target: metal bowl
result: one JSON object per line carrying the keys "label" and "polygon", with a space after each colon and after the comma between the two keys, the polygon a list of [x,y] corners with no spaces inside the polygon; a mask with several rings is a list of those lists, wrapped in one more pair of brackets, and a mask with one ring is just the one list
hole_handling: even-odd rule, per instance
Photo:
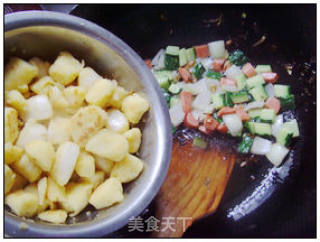
{"label": "metal bowl", "polygon": [[35,56],[52,61],[58,55],[59,51],[66,50],[72,53],[76,58],[84,60],[87,66],[94,68],[98,73],[115,79],[128,90],[141,91],[145,93],[151,104],[151,108],[147,116],[143,131],[143,138],[139,156],[145,161],[145,169],[138,179],[124,186],[125,198],[123,202],[110,208],[97,211],[92,210],[89,214],[85,211],[76,216],[74,220],[69,220],[67,225],[56,225],[47,223],[34,219],[25,219],[15,216],[6,207],[5,216],[5,234],[14,237],[94,237],[106,235],[126,225],[131,217],[139,215],[153,199],[160,187],[166,175],[170,161],[172,144],[171,129],[166,103],[152,74],[143,61],[128,45],[108,31],[90,22],[80,18],[64,14],[42,11],[31,11],[11,14],[5,16],[5,61],[12,56],[17,56],[27,59]]}

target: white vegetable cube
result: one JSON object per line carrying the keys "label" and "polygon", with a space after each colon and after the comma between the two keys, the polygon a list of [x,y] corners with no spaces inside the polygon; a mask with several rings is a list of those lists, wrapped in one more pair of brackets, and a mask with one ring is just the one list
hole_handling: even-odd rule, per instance
{"label": "white vegetable cube", "polygon": [[282,162],[285,157],[286,157],[289,152],[289,149],[277,143],[273,143],[270,150],[266,155],[266,156],[271,163],[275,166],[279,166]]}
{"label": "white vegetable cube", "polygon": [[117,133],[106,129],[102,129],[95,135],[91,138],[89,140],[85,147],[86,151],[88,151],[96,155],[109,159],[113,161],[121,161],[125,156],[128,152],[129,145],[126,139],[123,135]]}
{"label": "white vegetable cube", "polygon": [[5,146],[5,164],[9,164],[8,165],[14,162],[19,160],[23,154],[24,152],[25,151],[21,148],[17,146],[13,145],[10,143],[6,143]]}
{"label": "white vegetable cube", "polygon": [[123,193],[122,185],[120,181],[118,179],[114,178],[109,178],[100,185],[95,190],[90,197],[89,202],[91,204],[97,209],[100,209],[108,207],[116,203],[123,201],[124,198]]}
{"label": "white vegetable cube", "polygon": [[111,172],[111,177],[113,177],[117,178],[120,182],[125,183],[129,182],[135,179],[140,174],[143,169],[144,166],[142,160],[137,157],[130,154],[129,154],[120,162],[115,163]]}
{"label": "white vegetable cube", "polygon": [[58,210],[51,210],[45,211],[39,214],[38,215],[39,219],[43,220],[44,221],[56,224],[61,224],[65,223],[65,222],[67,218],[67,213],[66,211],[61,209],[56,209]]}
{"label": "white vegetable cube", "polygon": [[70,108],[77,108],[81,107],[84,101],[86,93],[85,89],[81,87],[75,86],[68,86],[70,87],[66,87],[63,92],[64,96],[68,103]]}
{"label": "white vegetable cube", "polygon": [[51,119],[48,126],[48,141],[52,143],[53,144],[60,144],[66,141],[70,141],[71,137],[72,126],[71,125],[71,120],[67,118],[57,117],[52,119]]}
{"label": "white vegetable cube", "polygon": [[101,184],[105,179],[105,173],[102,171],[97,171],[92,177],[86,178],[81,179],[84,181],[90,182],[93,186],[93,190]]}
{"label": "white vegetable cube", "polygon": [[52,144],[46,141],[38,140],[34,140],[27,144],[25,147],[26,152],[31,159],[32,157],[32,161],[44,171],[49,172],[55,159],[55,153],[54,148]]}
{"label": "white vegetable cube", "polygon": [[10,105],[14,108],[19,111],[20,115],[24,112],[26,105],[26,100],[22,94],[18,91],[16,90],[12,90],[5,93],[5,99],[6,103]]}
{"label": "white vegetable cube", "polygon": [[47,130],[45,126],[36,122],[35,120],[30,120],[26,122],[23,128],[20,132],[19,136],[17,140],[16,145],[22,148],[23,148],[30,142],[34,140],[41,140],[46,141],[47,139]]}
{"label": "white vegetable cube", "polygon": [[57,184],[55,180],[49,176],[47,180],[47,196],[49,200],[49,201],[54,202],[62,202],[66,200],[66,194],[65,187],[58,184]]}
{"label": "white vegetable cube", "polygon": [[5,85],[5,90],[9,90],[16,89],[20,86],[26,85],[30,83],[34,77],[35,78],[38,74],[38,68],[19,58],[13,57],[5,67],[4,73]]}
{"label": "white vegetable cube", "polygon": [[80,71],[78,79],[78,86],[82,87],[83,88],[87,91],[94,85],[96,81],[102,79],[102,77],[98,74],[91,68],[89,67],[85,67]]}
{"label": "white vegetable cube", "polygon": [[47,177],[44,177],[40,179],[37,184],[38,193],[39,201],[39,205],[44,205],[44,202],[46,198],[47,190]]}
{"label": "white vegetable cube", "polygon": [[90,88],[86,95],[85,100],[90,104],[96,105],[102,107],[102,108],[107,107],[111,99],[113,93],[116,86],[116,84],[110,80],[106,79],[101,79],[97,81],[96,81],[94,85]]}
{"label": "white vegetable cube", "polygon": [[241,136],[241,134],[243,127],[242,121],[239,117],[238,115],[234,114],[230,114],[226,115],[223,115],[222,118],[227,127],[230,132],[232,136],[238,136],[239,132]]}
{"label": "white vegetable cube", "polygon": [[117,109],[121,109],[122,104],[122,100],[127,96],[128,96],[129,92],[124,89],[124,88],[120,86],[116,86],[113,93],[112,97],[110,101],[111,106],[117,108]]}
{"label": "white vegetable cube", "polygon": [[11,191],[14,191],[22,189],[24,186],[28,184],[28,180],[26,179],[22,176],[17,173],[14,175],[16,175],[13,186],[12,185]]}
{"label": "white vegetable cube", "polygon": [[107,128],[114,131],[118,133],[122,133],[128,130],[129,130],[129,123],[125,115],[120,111],[116,109],[112,109],[108,111],[108,115]]}
{"label": "white vegetable cube", "polygon": [[54,108],[59,110],[60,109],[66,109],[68,106],[68,102],[63,94],[63,92],[58,88],[60,87],[55,86],[52,86],[48,87],[48,93],[49,99],[53,107]]}
{"label": "white vegetable cube", "polygon": [[16,175],[11,169],[9,166],[5,165],[5,194],[9,193],[14,184],[16,176]]}
{"label": "white vegetable cube", "polygon": [[6,107],[5,108],[5,140],[6,144],[8,142],[14,143],[17,138],[19,134],[19,130],[18,113],[14,108]]}
{"label": "white vegetable cube", "polygon": [[75,170],[77,174],[81,177],[85,177],[89,178],[95,175],[95,158],[86,152],[80,152],[78,159],[76,163]]}
{"label": "white vegetable cube", "polygon": [[5,204],[7,204],[17,216],[30,217],[34,216],[37,212],[38,208],[38,199],[37,195],[23,190],[19,190],[14,192],[7,195],[5,199]]}
{"label": "white vegetable cube", "polygon": [[48,98],[46,95],[37,95],[27,99],[26,104],[26,115],[25,120],[31,119],[40,120],[46,120],[52,117],[53,115],[53,110]]}
{"label": "white vegetable cube", "polygon": [[55,82],[53,80],[50,76],[43,76],[42,78],[38,80],[31,86],[31,90],[37,94],[41,94],[48,95],[49,89],[49,87],[54,86],[55,86]]}
{"label": "white vegetable cube", "polygon": [[141,139],[142,135],[140,129],[138,128],[133,128],[122,134],[126,137],[126,138],[128,142],[129,146],[129,152],[132,153],[136,153],[138,151],[141,144]]}
{"label": "white vegetable cube", "polygon": [[148,111],[150,106],[148,100],[136,93],[133,94],[124,98],[124,99],[122,103],[122,111],[126,116],[131,123],[136,124],[138,123],[145,112]]}
{"label": "white vegetable cube", "polygon": [[55,61],[50,67],[49,70],[49,74],[55,81],[60,83],[64,85],[67,85],[73,82],[78,76],[83,66],[78,60],[73,57],[70,53],[66,52],[61,52],[60,54]]}
{"label": "white vegetable cube", "polygon": [[224,58],[226,54],[225,45],[224,40],[217,40],[219,41],[214,41],[208,44],[209,50],[211,57],[215,59],[216,58]]}
{"label": "white vegetable cube", "polygon": [[12,162],[12,166],[13,170],[25,177],[30,183],[37,181],[40,177],[42,172],[40,168],[32,162],[26,154],[24,154],[19,160],[13,163]]}
{"label": "white vegetable cube", "polygon": [[182,105],[180,102],[169,109],[169,113],[171,122],[174,127],[176,127],[180,125],[184,120],[185,116],[185,114],[183,110]]}
{"label": "white vegetable cube", "polygon": [[261,155],[265,155],[270,151],[272,146],[272,142],[269,140],[256,136],[253,141],[253,143],[251,147],[251,153],[254,154]]}
{"label": "white vegetable cube", "polygon": [[29,63],[37,67],[38,69],[38,73],[37,77],[40,78],[41,78],[48,75],[48,71],[50,66],[50,63],[46,61],[44,61],[37,57],[34,57],[29,60]]}
{"label": "white vegetable cube", "polygon": [[110,160],[99,156],[95,156],[95,163],[96,167],[105,173],[109,175],[111,172],[113,165],[114,167],[114,162]]}

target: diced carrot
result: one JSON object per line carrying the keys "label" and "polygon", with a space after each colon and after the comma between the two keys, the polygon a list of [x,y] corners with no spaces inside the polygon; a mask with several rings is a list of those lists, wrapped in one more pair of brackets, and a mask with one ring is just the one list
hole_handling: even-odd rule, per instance
{"label": "diced carrot", "polygon": [[190,92],[184,91],[180,93],[180,97],[182,104],[183,110],[186,114],[187,113],[192,111],[192,93]]}
{"label": "diced carrot", "polygon": [[214,71],[219,72],[223,70],[224,62],[225,64],[225,59],[221,58],[217,58],[219,59],[214,59],[212,65]]}
{"label": "diced carrot", "polygon": [[257,74],[253,66],[249,63],[245,64],[242,68],[243,73],[248,77],[251,77],[256,75]]}
{"label": "diced carrot", "polygon": [[210,133],[205,127],[204,125],[200,125],[198,128],[198,130],[205,134],[209,135]]}
{"label": "diced carrot", "polygon": [[223,71],[226,71],[230,66],[231,68],[231,62],[228,60],[226,60],[223,66]]}
{"label": "diced carrot", "polygon": [[223,85],[232,86],[236,86],[236,82],[233,80],[229,78],[223,77],[222,77],[220,81],[220,85],[223,86]]}
{"label": "diced carrot", "polygon": [[220,111],[219,109],[218,115],[217,113],[218,117],[222,117],[223,115],[235,113],[236,111],[236,109],[231,107],[223,107]]}
{"label": "diced carrot", "polygon": [[193,47],[195,48],[196,56],[199,58],[204,58],[209,57],[209,50],[208,45],[202,45],[198,46]]}
{"label": "diced carrot", "polygon": [[147,65],[151,70],[152,68],[151,60],[150,59],[146,59],[145,62],[146,66]]}
{"label": "diced carrot", "polygon": [[280,111],[281,105],[281,104],[280,100],[275,97],[269,97],[266,102],[265,105],[266,108],[269,108],[274,110],[276,114]]}
{"label": "diced carrot", "polygon": [[178,71],[180,75],[184,81],[185,82],[192,82],[192,75],[190,71],[186,68],[180,67],[178,70]]}
{"label": "diced carrot", "polygon": [[235,107],[236,111],[236,113],[242,121],[249,121],[250,119],[250,117],[246,111],[245,111],[243,106],[242,105],[240,106]]}
{"label": "diced carrot", "polygon": [[199,125],[199,121],[195,118],[193,116],[191,112],[187,112],[189,113],[186,113],[184,121],[185,126],[191,128],[197,128]]}
{"label": "diced carrot", "polygon": [[227,133],[228,131],[228,129],[226,125],[221,123],[220,123],[218,127],[217,126],[217,130],[221,133]]}
{"label": "diced carrot", "polygon": [[207,131],[211,132],[215,130],[219,124],[219,122],[211,116],[209,115],[207,115],[204,121],[204,124]]}
{"label": "diced carrot", "polygon": [[271,72],[264,72],[266,73],[262,73],[262,75],[264,79],[267,83],[272,83],[272,84],[276,82],[277,81],[279,77],[277,73]]}

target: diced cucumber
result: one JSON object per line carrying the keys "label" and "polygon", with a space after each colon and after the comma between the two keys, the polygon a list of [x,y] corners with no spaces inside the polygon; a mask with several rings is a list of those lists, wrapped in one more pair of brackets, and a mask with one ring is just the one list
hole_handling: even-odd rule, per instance
{"label": "diced cucumber", "polygon": [[194,75],[197,79],[201,79],[203,74],[205,71],[205,70],[204,66],[200,63],[199,63],[195,65],[193,75],[194,73]]}
{"label": "diced cucumber", "polygon": [[223,123],[223,119],[219,117],[218,118],[217,112],[214,112],[212,115],[212,117],[216,119],[219,123]]}
{"label": "diced cucumber", "polygon": [[265,84],[265,81],[262,75],[258,74],[258,75],[251,77],[247,79],[246,80],[246,84],[249,89],[253,88],[257,86],[261,86],[261,85]]}
{"label": "diced cucumber", "polygon": [[285,157],[286,157],[289,152],[289,150],[285,147],[278,143],[274,143],[273,145],[272,143],[271,149],[266,155],[266,156],[271,163],[275,166],[279,166],[282,162]]}
{"label": "diced cucumber", "polygon": [[272,70],[271,65],[257,65],[255,69],[256,72],[259,73],[272,72]]}
{"label": "diced cucumber", "polygon": [[212,70],[208,70],[206,74],[206,77],[212,78],[213,79],[220,80],[222,76],[223,75],[219,72],[216,72]]}
{"label": "diced cucumber", "polygon": [[282,111],[288,110],[291,109],[295,109],[295,101],[294,96],[295,95],[291,94],[289,96],[285,98],[281,97],[279,98],[281,103],[281,107]]}
{"label": "diced cucumber", "polygon": [[241,90],[245,88],[246,82],[246,78],[245,74],[242,73],[234,77],[235,81],[236,79],[238,89]]}
{"label": "diced cucumber", "polygon": [[173,77],[172,78],[172,73],[169,71],[161,70],[163,71],[154,71],[154,75],[158,82],[161,88],[166,89],[164,90],[168,90],[168,89],[170,85],[170,81],[171,81]]}
{"label": "diced cucumber", "polygon": [[216,110],[217,109],[222,109],[220,108],[224,107],[224,96],[223,94],[215,93],[216,94],[212,94],[211,99]]}
{"label": "diced cucumber", "polygon": [[193,47],[190,48],[186,50],[187,58],[188,62],[193,61],[197,58],[196,57],[195,51]]}
{"label": "diced cucumber", "polygon": [[182,66],[186,65],[188,61],[187,56],[187,50],[184,48],[183,48],[179,50],[179,65]]}
{"label": "diced cucumber", "polygon": [[166,50],[166,54],[175,56],[179,56],[179,47],[177,46],[167,46]]}
{"label": "diced cucumber", "polygon": [[284,127],[291,131],[293,135],[293,137],[298,137],[300,136],[299,127],[296,119],[294,119],[290,121],[284,123],[283,126]]}
{"label": "diced cucumber", "polygon": [[259,116],[261,120],[261,121],[271,123],[273,123],[274,119],[275,119],[276,115],[275,111],[272,109],[262,109],[260,114]]}
{"label": "diced cucumber", "polygon": [[255,101],[263,101],[268,98],[268,96],[263,86],[261,85],[259,85],[255,87],[250,90],[249,92],[253,97]]}
{"label": "diced cucumber", "polygon": [[279,133],[278,133],[276,138],[277,142],[278,143],[284,146],[288,146],[290,143],[293,136],[293,133],[291,129],[287,127],[284,127],[284,126],[280,129]]}
{"label": "diced cucumber", "polygon": [[242,140],[238,147],[238,152],[244,154],[248,154],[250,150],[253,143],[253,138],[251,137],[246,133],[244,133],[242,137]]}
{"label": "diced cucumber", "polygon": [[271,136],[272,132],[271,127],[271,125],[267,123],[252,122],[248,122],[247,121],[246,126],[248,130],[251,134],[256,134],[262,136]]}
{"label": "diced cucumber", "polygon": [[171,96],[165,89],[161,88],[161,90],[164,96],[168,106],[170,103]]}
{"label": "diced cucumber", "polygon": [[249,100],[249,96],[247,92],[248,91],[243,90],[232,94],[231,95],[231,99],[233,103],[241,103],[248,102]]}
{"label": "diced cucumber", "polygon": [[170,98],[170,102],[169,107],[171,108],[176,105],[180,102],[181,102],[180,97],[177,95],[175,95]]}
{"label": "diced cucumber", "polygon": [[169,92],[173,94],[178,94],[180,93],[182,89],[180,85],[178,83],[174,83],[170,85],[168,89]]}
{"label": "diced cucumber", "polygon": [[289,97],[291,92],[290,91],[290,86],[288,85],[275,84],[274,87],[274,92],[276,97],[281,98],[287,98]]}
{"label": "diced cucumber", "polygon": [[254,119],[258,117],[260,117],[260,112],[261,114],[262,109],[250,109],[248,112],[248,116],[249,114],[250,118]]}
{"label": "diced cucumber", "polygon": [[226,91],[224,101],[224,105],[227,106],[232,107],[233,105],[233,103],[231,97],[232,93],[228,91]]}
{"label": "diced cucumber", "polygon": [[254,122],[247,122],[245,123],[245,127],[249,132],[249,133],[254,135],[255,134],[254,129]]}
{"label": "diced cucumber", "polygon": [[165,54],[165,58],[164,62],[165,66],[165,69],[170,70],[177,70],[179,67],[179,56],[177,55],[178,56],[173,55]]}

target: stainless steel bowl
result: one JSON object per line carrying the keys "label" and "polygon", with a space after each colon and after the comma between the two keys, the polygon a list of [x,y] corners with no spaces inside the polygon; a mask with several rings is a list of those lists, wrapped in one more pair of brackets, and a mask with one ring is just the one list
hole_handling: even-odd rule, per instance
{"label": "stainless steel bowl", "polygon": [[158,191],[166,175],[171,155],[172,140],[170,123],[166,103],[152,74],[143,61],[128,45],[108,31],[93,23],[80,18],[64,14],[42,11],[30,11],[11,14],[5,16],[5,61],[11,56],[18,56],[26,59],[36,56],[46,59],[52,60],[58,55],[59,51],[68,50],[76,57],[84,60],[87,66],[91,66],[99,73],[114,78],[127,89],[145,92],[151,104],[151,109],[147,116],[146,123],[143,128],[143,138],[140,153],[141,158],[145,161],[145,168],[142,174],[136,181],[124,186],[125,198],[123,202],[110,208],[98,211],[92,211],[90,217],[84,212],[75,217],[75,223],[64,225],[55,225],[35,220],[28,220],[18,217],[6,210],[5,215],[5,234],[16,237],[96,237],[108,234],[124,226],[132,216],[138,216],[150,203]]}

